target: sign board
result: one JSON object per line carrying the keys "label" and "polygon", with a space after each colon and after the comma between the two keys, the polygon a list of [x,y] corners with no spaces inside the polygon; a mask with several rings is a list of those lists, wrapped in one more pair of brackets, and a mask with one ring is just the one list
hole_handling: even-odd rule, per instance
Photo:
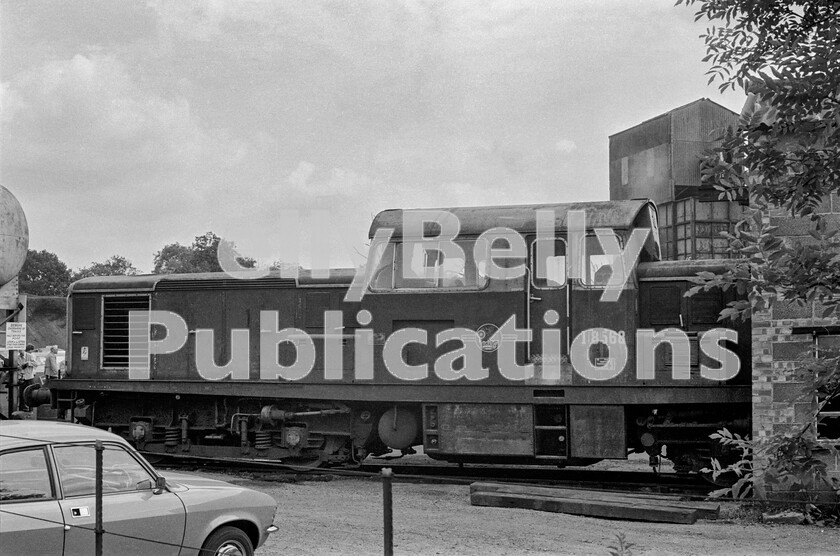
{"label": "sign board", "polygon": [[26,346],[26,323],[20,322],[8,322],[6,325],[6,350],[25,350]]}

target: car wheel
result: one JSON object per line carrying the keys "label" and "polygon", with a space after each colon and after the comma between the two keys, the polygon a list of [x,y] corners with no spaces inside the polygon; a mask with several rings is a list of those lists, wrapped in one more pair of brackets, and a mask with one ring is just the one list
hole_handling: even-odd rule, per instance
{"label": "car wheel", "polygon": [[207,539],[202,547],[201,554],[203,556],[215,555],[220,556],[253,556],[254,549],[248,536],[242,530],[235,527],[223,527],[213,532]]}

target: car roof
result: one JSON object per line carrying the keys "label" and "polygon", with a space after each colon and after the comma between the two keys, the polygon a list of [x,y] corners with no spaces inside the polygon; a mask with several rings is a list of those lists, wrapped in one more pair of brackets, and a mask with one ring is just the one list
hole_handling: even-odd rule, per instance
{"label": "car roof", "polygon": [[31,420],[1,420],[0,425],[0,449],[5,449],[61,443],[104,441],[117,442],[126,446],[126,441],[115,434],[93,427],[68,423]]}

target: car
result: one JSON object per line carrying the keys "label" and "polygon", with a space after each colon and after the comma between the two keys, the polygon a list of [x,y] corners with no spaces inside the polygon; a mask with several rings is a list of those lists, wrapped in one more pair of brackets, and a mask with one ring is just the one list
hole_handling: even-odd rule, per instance
{"label": "car", "polygon": [[101,429],[70,423],[24,420],[6,420],[0,422],[0,555],[45,554],[90,556],[95,553],[96,500],[95,496],[96,456],[95,444],[99,441],[102,446],[102,480],[103,554],[210,555],[250,556],[278,528],[273,524],[277,506],[276,500],[266,494],[220,481],[188,474],[168,474],[165,479],[124,439]]}

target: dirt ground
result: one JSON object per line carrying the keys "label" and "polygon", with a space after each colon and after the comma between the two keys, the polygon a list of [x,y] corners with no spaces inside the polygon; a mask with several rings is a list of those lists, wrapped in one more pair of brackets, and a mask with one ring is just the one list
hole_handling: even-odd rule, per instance
{"label": "dirt ground", "polygon": [[[607,520],[517,509],[474,507],[469,504],[469,486],[394,483],[394,554],[447,555],[596,554],[609,555],[611,546],[617,546],[616,534],[623,532],[633,555],[648,554],[700,555],[723,554],[730,556],[753,554],[837,554],[840,549],[840,530],[808,526],[747,524],[738,520],[702,521],[690,526]],[[301,556],[382,554],[382,486],[377,479],[341,479],[292,483],[265,482],[225,476],[220,478],[257,489],[273,496],[280,504],[275,522],[280,528],[257,553],[262,556],[292,554]]]}

